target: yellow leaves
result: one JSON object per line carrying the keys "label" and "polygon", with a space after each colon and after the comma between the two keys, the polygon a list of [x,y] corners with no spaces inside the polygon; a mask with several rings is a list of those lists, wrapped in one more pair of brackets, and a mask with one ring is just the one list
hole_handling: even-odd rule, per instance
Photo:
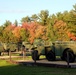
{"label": "yellow leaves", "polygon": [[68,29],[66,23],[61,20],[56,20],[56,21],[53,28],[54,28],[54,31],[56,35],[54,36],[57,36],[57,40],[67,40],[68,37],[67,34]]}
{"label": "yellow leaves", "polygon": [[35,31],[36,36],[35,34],[36,39],[37,38],[41,36],[39,35],[43,35],[43,33],[44,27],[42,26],[38,26],[38,27]]}
{"label": "yellow leaves", "polygon": [[57,21],[56,21],[54,25],[54,28],[61,29],[65,29],[66,25],[66,23],[61,20]]}
{"label": "yellow leaves", "polygon": [[5,29],[6,31],[10,31],[14,29],[16,26],[11,24],[12,25],[8,25]]}
{"label": "yellow leaves", "polygon": [[22,27],[18,26],[11,32],[18,38],[20,38],[20,32],[21,28]]}

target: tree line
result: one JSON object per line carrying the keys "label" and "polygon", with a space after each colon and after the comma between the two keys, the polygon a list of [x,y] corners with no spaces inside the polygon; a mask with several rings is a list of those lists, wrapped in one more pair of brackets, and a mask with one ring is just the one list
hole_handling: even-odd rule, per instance
{"label": "tree line", "polygon": [[7,21],[2,25],[0,27],[0,42],[14,42],[16,43],[22,41],[30,41],[28,42],[33,43],[35,39],[39,39],[53,41],[68,41],[72,40],[75,41],[76,39],[76,3],[74,6],[73,4],[73,9],[69,11],[64,11],[63,13],[59,12],[55,14],[50,15],[48,10],[41,10],[39,14],[33,14],[31,17],[27,16],[22,18],[21,21],[21,25],[18,25],[18,23],[16,19],[15,21],[13,24],[9,21]]}

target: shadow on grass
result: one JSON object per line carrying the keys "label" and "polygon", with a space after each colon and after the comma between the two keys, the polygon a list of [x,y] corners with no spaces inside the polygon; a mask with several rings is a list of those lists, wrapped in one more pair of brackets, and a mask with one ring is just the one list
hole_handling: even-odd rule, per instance
{"label": "shadow on grass", "polygon": [[76,68],[59,68],[47,67],[33,66],[27,66],[21,65],[7,64],[9,65],[6,65],[2,66],[4,65],[0,66],[0,75],[76,75]]}
{"label": "shadow on grass", "polygon": [[[0,67],[0,75],[75,75],[76,74],[76,69],[74,69],[72,70],[72,69],[69,69],[69,70],[68,69],[61,69],[59,68],[57,69],[57,68],[49,68],[47,67],[46,69],[45,67],[36,67],[35,65],[33,68],[32,66],[19,66],[19,65],[14,65],[14,66],[4,66],[4,67]],[[71,73],[70,71],[72,71]],[[70,71],[69,70],[70,70]]]}

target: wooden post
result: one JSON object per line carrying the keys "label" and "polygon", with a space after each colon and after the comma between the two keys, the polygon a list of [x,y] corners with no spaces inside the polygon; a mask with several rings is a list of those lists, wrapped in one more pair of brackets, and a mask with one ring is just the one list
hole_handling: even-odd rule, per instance
{"label": "wooden post", "polygon": [[69,69],[69,52],[67,52],[67,66]]}
{"label": "wooden post", "polygon": [[23,61],[25,57],[25,53],[26,49],[24,45],[22,45],[22,49],[23,59]]}
{"label": "wooden post", "polygon": [[0,51],[0,55],[1,57],[1,53]]}
{"label": "wooden post", "polygon": [[36,65],[36,56],[37,54],[35,50],[34,55],[34,62]]}
{"label": "wooden post", "polygon": [[24,49],[23,51],[23,61],[24,59]]}
{"label": "wooden post", "polygon": [[36,65],[36,58],[34,53],[34,59],[35,57],[34,61]]}
{"label": "wooden post", "polygon": [[11,51],[9,49],[9,58],[11,62]]}

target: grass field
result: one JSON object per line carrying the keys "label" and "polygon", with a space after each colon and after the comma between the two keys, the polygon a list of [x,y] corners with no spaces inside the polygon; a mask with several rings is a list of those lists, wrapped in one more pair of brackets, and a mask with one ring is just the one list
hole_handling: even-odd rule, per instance
{"label": "grass field", "polygon": [[45,67],[31,66],[25,66],[19,65],[11,64],[7,62],[5,61],[7,60],[0,60],[0,75],[76,75],[76,68],[57,68]]}

